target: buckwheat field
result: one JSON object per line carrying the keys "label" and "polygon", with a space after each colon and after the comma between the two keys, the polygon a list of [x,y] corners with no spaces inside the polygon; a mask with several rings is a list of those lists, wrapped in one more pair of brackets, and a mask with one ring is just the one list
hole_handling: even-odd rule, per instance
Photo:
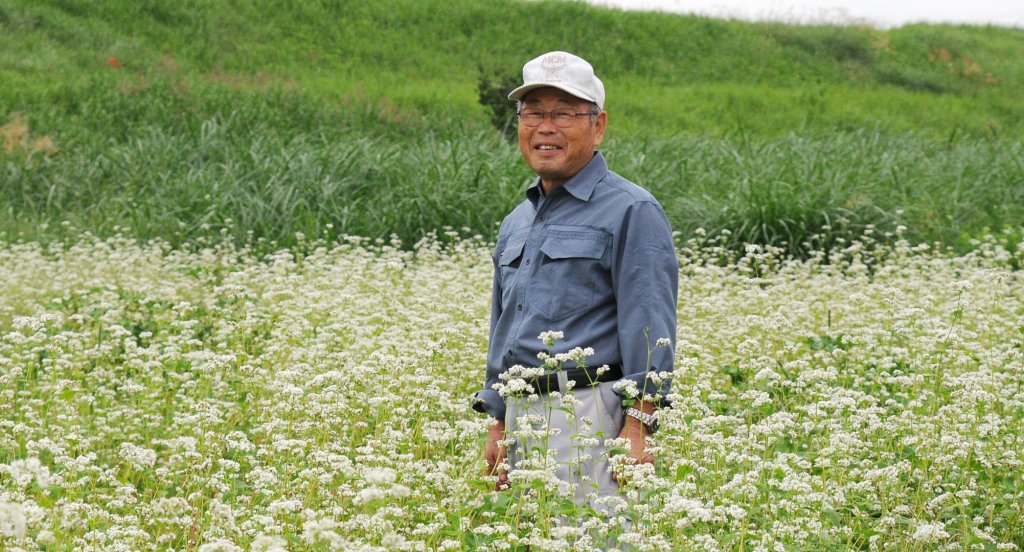
{"label": "buckwheat field", "polygon": [[867,238],[797,261],[762,246],[735,253],[701,234],[680,241],[681,283],[672,408],[661,412],[661,429],[652,440],[657,469],[629,468],[630,484],[600,511],[574,506],[550,480],[551,467],[541,462],[513,478],[513,490],[495,493],[480,451],[488,421],[471,410],[469,396],[483,383],[493,248],[481,238],[444,236],[407,247],[353,238],[333,243],[305,239],[292,249],[266,255],[229,245],[170,247],[160,242],[85,237],[70,245],[4,244],[0,252],[0,548],[7,550],[601,550],[611,546],[640,550],[1020,550],[1024,543],[1024,301],[1023,248],[1007,250],[993,237],[961,257],[896,239],[890,247]]}

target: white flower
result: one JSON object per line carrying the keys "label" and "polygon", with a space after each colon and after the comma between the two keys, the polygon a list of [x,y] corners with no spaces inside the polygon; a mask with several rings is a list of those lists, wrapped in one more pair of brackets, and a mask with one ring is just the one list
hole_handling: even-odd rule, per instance
{"label": "white flower", "polygon": [[386,484],[393,483],[396,479],[396,473],[394,469],[385,467],[383,468],[367,469],[364,476],[365,480],[372,485]]}
{"label": "white flower", "polygon": [[283,537],[260,535],[253,540],[250,547],[250,552],[287,552],[287,542]]}
{"label": "white flower", "polygon": [[392,533],[385,536],[381,539],[381,543],[385,548],[392,549],[402,547],[406,541],[405,537],[396,533]]}
{"label": "white flower", "polygon": [[954,282],[953,286],[954,290],[958,292],[962,292],[968,290],[973,289],[973,283],[969,280],[959,280]]}
{"label": "white flower", "polygon": [[549,348],[553,346],[555,342],[564,338],[564,333],[561,331],[546,331],[539,334],[538,339],[542,341]]}
{"label": "white flower", "polygon": [[33,480],[42,488],[48,487],[50,480],[50,472],[48,468],[42,465],[38,458],[32,458],[15,460],[6,466],[0,465],[0,473],[6,471],[14,480],[16,486],[20,488],[24,488],[31,484]]}
{"label": "white flower", "polygon": [[280,499],[282,500],[277,500],[271,503],[268,508],[273,514],[285,514],[299,511],[302,507],[302,503],[298,500],[292,499]]}
{"label": "white flower", "polygon": [[5,502],[0,502],[0,536],[18,538],[24,537],[26,532],[26,519],[24,510],[21,504]]}
{"label": "white flower", "polygon": [[589,347],[586,348],[576,347],[566,352],[554,354],[554,359],[559,363],[563,363],[571,361],[579,365],[585,364],[587,358],[594,355],[594,350]]}
{"label": "white flower", "polygon": [[942,540],[950,537],[950,535],[945,529],[944,524],[940,522],[932,523],[923,522],[918,524],[912,537],[912,540],[919,543],[936,543]]}
{"label": "white flower", "polygon": [[161,497],[153,500],[150,504],[152,515],[161,521],[172,519],[189,513],[191,508],[187,500],[181,497]]}
{"label": "white flower", "polygon": [[242,552],[242,548],[238,546],[226,539],[217,539],[213,541],[202,545],[198,549],[199,552]]}
{"label": "white flower", "polygon": [[245,479],[257,489],[270,489],[277,485],[279,481],[278,475],[273,468],[265,467],[256,467],[246,475]]}
{"label": "white flower", "polygon": [[618,392],[620,396],[630,399],[638,397],[640,393],[635,380],[624,379],[614,382],[613,389]]}
{"label": "white flower", "polygon": [[46,529],[39,531],[35,539],[36,543],[43,545],[48,545],[48,546],[56,544],[56,538],[53,532],[49,530]]}
{"label": "white flower", "polygon": [[386,495],[385,491],[377,487],[368,487],[358,492],[353,499],[353,504],[360,505],[380,499],[385,497]]}
{"label": "white flower", "polygon": [[326,542],[333,546],[340,545],[342,540],[339,534],[335,530],[338,526],[337,522],[332,519],[325,518],[317,520],[310,520],[303,523],[303,531],[302,540],[308,544],[314,544],[320,542]]}
{"label": "white flower", "polygon": [[409,497],[411,494],[411,489],[404,485],[398,484],[394,484],[390,490],[390,493],[393,497],[401,499]]}
{"label": "white flower", "polygon": [[126,442],[123,442],[119,449],[119,456],[125,461],[133,467],[140,470],[153,467],[156,461],[157,456],[155,451]]}

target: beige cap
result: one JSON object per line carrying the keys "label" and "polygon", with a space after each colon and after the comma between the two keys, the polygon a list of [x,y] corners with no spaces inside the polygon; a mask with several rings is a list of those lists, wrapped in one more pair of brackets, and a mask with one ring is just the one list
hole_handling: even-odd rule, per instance
{"label": "beige cap", "polygon": [[544,87],[552,87],[560,89],[582,99],[595,102],[602,111],[604,107],[605,93],[603,83],[594,73],[593,68],[587,61],[573,54],[561,51],[554,51],[542,55],[526,63],[523,68],[523,85],[513,90],[507,97],[511,100],[518,100],[531,90]]}

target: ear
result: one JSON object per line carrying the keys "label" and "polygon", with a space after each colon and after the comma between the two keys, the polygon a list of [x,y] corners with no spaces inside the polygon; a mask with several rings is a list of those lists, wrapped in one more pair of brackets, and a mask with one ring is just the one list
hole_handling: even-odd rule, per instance
{"label": "ear", "polygon": [[601,144],[603,140],[603,138],[607,124],[607,113],[603,111],[596,116],[594,123],[594,146],[595,148]]}

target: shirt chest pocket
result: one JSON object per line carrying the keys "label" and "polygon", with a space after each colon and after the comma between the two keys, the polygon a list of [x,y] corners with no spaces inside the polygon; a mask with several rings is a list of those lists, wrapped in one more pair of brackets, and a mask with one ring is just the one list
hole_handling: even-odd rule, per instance
{"label": "shirt chest pocket", "polygon": [[610,295],[610,273],[602,262],[608,243],[607,235],[597,232],[584,234],[575,234],[570,236],[554,235],[545,238],[540,248],[542,254],[541,263],[531,281],[529,292],[532,305],[550,320],[560,320],[590,308]]}
{"label": "shirt chest pocket", "polygon": [[502,291],[502,304],[506,304],[508,296],[512,290],[518,270],[522,261],[522,256],[525,239],[507,243],[504,249],[499,252],[497,262],[500,272],[500,276]]}

